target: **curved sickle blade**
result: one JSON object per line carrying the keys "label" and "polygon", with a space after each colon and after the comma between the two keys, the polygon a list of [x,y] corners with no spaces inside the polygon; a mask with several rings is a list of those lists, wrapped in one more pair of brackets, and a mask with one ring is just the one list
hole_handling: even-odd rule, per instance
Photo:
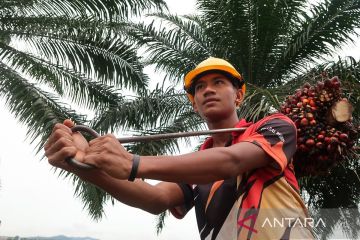
{"label": "curved sickle blade", "polygon": [[[95,130],[86,126],[81,125],[77,125],[71,128],[72,132],[84,132],[89,134],[93,137],[96,138],[100,136]],[[88,164],[80,162],[73,158],[67,158],[66,161],[70,164],[82,169],[91,169],[95,168],[95,166]]]}

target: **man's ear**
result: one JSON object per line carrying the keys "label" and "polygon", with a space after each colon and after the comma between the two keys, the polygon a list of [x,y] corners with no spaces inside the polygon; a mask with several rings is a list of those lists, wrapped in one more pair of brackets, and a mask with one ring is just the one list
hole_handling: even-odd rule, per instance
{"label": "man's ear", "polygon": [[243,90],[239,88],[238,90],[237,88],[236,97],[236,106],[239,107],[243,101],[244,96],[242,91]]}
{"label": "man's ear", "polygon": [[192,106],[195,113],[199,113],[198,112],[197,106],[194,100],[192,102]]}

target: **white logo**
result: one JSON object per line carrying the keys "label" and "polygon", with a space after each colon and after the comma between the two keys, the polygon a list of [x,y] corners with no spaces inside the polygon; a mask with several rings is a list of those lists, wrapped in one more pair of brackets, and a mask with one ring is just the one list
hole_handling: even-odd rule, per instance
{"label": "white logo", "polygon": [[285,143],[285,140],[282,134],[271,127],[264,127],[260,129],[260,131],[264,131],[266,130],[271,132],[276,135],[277,135],[281,142]]}
{"label": "white logo", "polygon": [[312,218],[306,218],[302,219],[298,218],[279,218],[281,219],[274,218],[272,222],[271,221],[269,218],[266,218],[262,225],[262,227],[263,227],[267,226],[272,228],[275,227],[288,227],[290,228],[298,226],[307,228],[305,227],[309,226],[313,228],[314,227],[318,227],[320,223],[323,227],[327,227],[325,226],[325,222],[320,218],[317,221]]}

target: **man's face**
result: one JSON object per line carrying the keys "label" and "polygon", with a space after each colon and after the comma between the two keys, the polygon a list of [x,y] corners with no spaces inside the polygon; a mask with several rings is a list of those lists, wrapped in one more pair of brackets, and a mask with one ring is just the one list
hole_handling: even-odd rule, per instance
{"label": "man's face", "polygon": [[199,113],[202,118],[208,121],[216,121],[220,119],[224,119],[232,114],[236,111],[236,107],[242,100],[242,94],[241,89],[236,89],[228,78],[223,75],[219,73],[210,73],[203,76],[196,81],[194,88],[195,90],[193,106],[194,107],[194,111]]}

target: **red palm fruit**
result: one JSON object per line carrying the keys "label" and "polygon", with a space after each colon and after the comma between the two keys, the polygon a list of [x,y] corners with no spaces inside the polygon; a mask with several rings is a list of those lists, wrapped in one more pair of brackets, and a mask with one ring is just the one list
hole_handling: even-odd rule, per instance
{"label": "red palm fruit", "polygon": [[309,113],[306,114],[307,119],[310,121],[314,120],[314,115],[313,114],[309,112]]}
{"label": "red palm fruit", "polygon": [[349,139],[348,135],[345,133],[341,133],[339,136],[340,141],[345,142],[347,142]]}
{"label": "red palm fruit", "polygon": [[298,147],[299,151],[306,152],[308,152],[308,148],[303,144],[300,144]]}
{"label": "red palm fruit", "polygon": [[312,139],[308,139],[305,144],[307,145],[305,146],[312,147],[315,145],[315,141]]}
{"label": "red palm fruit", "polygon": [[309,123],[308,119],[304,118],[302,118],[300,122],[300,125],[303,126],[307,126]]}
{"label": "red palm fruit", "polygon": [[336,145],[340,142],[339,141],[338,138],[333,136],[334,137],[330,137],[330,140],[331,144]]}
{"label": "red palm fruit", "polygon": [[301,89],[297,89],[296,91],[295,89],[295,95],[298,99],[299,98],[302,96],[302,90]]}
{"label": "red palm fruit", "polygon": [[300,99],[301,103],[304,99],[307,99],[307,96],[301,96]]}
{"label": "red palm fruit", "polygon": [[324,88],[324,83],[320,81],[318,81],[316,87],[316,91],[319,92]]}
{"label": "red palm fruit", "polygon": [[331,88],[332,84],[332,83],[329,79],[325,79],[327,80],[324,80],[324,87],[327,88]]}
{"label": "red palm fruit", "polygon": [[304,105],[300,102],[299,102],[295,105],[299,108],[300,108]]}
{"label": "red palm fruit", "polygon": [[305,98],[305,99],[302,100],[303,106],[306,106],[309,102],[309,100]]}
{"label": "red palm fruit", "polygon": [[331,140],[330,137],[326,137],[325,136],[324,141],[326,144],[330,144]]}
{"label": "red palm fruit", "polygon": [[305,137],[298,137],[297,140],[298,143],[303,143],[305,139],[303,138]]}
{"label": "red palm fruit", "polygon": [[325,140],[325,136],[323,134],[319,134],[317,137],[317,140],[322,142],[323,141]]}
{"label": "red palm fruit", "polygon": [[340,82],[340,81],[338,77],[339,76],[335,76],[330,79],[331,83],[335,83]]}
{"label": "red palm fruit", "polygon": [[315,119],[314,119],[310,121],[310,124],[311,126],[315,126],[317,123]]}
{"label": "red palm fruit", "polygon": [[310,88],[311,86],[312,85],[308,82],[306,82],[305,84],[304,82],[303,88]]}
{"label": "red palm fruit", "polygon": [[316,107],[316,104],[314,100],[312,99],[310,100],[309,101],[309,105],[312,107]]}
{"label": "red palm fruit", "polygon": [[316,146],[318,149],[322,149],[324,146],[325,145],[321,142],[317,142],[316,145]]}

